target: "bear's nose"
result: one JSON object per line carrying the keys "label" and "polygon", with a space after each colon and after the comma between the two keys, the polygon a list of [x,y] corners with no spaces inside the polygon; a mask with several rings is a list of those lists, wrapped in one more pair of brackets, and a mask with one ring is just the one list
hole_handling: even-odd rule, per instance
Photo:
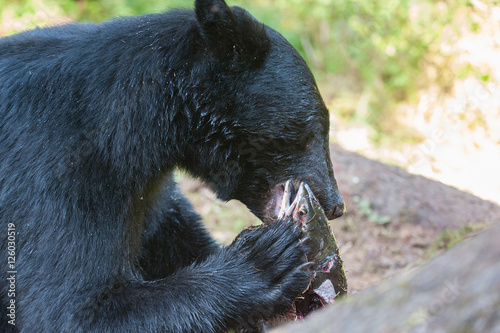
{"label": "bear's nose", "polygon": [[334,207],[332,210],[330,215],[326,217],[330,220],[332,220],[342,216],[345,211],[345,203],[343,202]]}

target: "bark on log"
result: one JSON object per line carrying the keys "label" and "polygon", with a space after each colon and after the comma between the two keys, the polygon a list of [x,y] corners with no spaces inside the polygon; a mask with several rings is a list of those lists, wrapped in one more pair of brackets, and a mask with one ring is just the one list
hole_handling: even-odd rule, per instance
{"label": "bark on log", "polygon": [[391,333],[412,332],[429,332],[438,333],[443,332],[466,333],[477,332],[500,333],[500,220],[492,227],[473,238],[465,241],[442,255],[433,259],[424,266],[354,295],[348,295],[342,300],[314,313],[304,321],[283,326],[271,331],[275,333],[340,332],[356,333],[375,332]]}

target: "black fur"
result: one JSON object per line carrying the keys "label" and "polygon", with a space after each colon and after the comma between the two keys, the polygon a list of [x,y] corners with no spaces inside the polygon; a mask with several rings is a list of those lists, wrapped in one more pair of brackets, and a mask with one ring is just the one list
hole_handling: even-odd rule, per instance
{"label": "black fur", "polygon": [[[230,8],[221,0],[197,0],[195,11],[177,10],[162,14],[118,19],[98,25],[73,24],[35,30],[0,39],[0,222],[6,234],[9,222],[16,225],[16,326],[10,326],[3,312],[11,298],[4,287],[1,291],[3,309],[0,330],[15,329],[22,332],[216,332],[285,312],[294,298],[307,287],[310,276],[299,232],[284,220],[259,229],[243,231],[231,245],[220,249],[204,229],[189,203],[178,191],[171,177],[173,167],[181,167],[210,185],[222,200],[240,199],[260,218],[270,220],[269,205],[276,185],[290,178],[308,181],[330,217],[338,216],[342,201],[338,193],[328,151],[328,114],[309,69],[294,49],[278,33],[254,20],[243,8]],[[2,263],[7,263],[7,236],[1,240]],[[8,275],[3,268],[0,277],[5,282]]]}

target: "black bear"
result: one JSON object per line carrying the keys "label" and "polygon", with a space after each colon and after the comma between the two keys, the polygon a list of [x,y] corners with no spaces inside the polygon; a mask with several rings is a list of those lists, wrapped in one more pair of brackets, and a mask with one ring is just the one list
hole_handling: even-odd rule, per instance
{"label": "black bear", "polygon": [[[286,221],[275,221],[286,179],[308,182],[331,219],[340,216],[344,208],[334,177],[328,149],[329,116],[307,64],[280,34],[255,20],[246,10],[227,6],[223,0],[196,0],[194,10],[175,10],[160,14],[117,19],[101,24],[72,24],[29,31],[0,39],[0,205],[2,269],[2,318],[0,330],[13,329],[22,332],[220,332],[240,325],[246,321],[270,318],[288,310],[293,300],[308,286],[311,276],[299,230]],[[220,248],[206,231],[189,203],[178,191],[171,175],[176,166],[205,181],[222,200],[238,199],[267,224],[264,228],[244,230],[229,246]]]}

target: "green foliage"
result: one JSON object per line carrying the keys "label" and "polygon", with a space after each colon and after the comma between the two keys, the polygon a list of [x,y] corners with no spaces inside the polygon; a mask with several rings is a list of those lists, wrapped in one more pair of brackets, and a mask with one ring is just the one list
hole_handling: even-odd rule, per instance
{"label": "green foliage", "polygon": [[[308,62],[316,76],[342,105],[332,109],[346,120],[369,123],[378,133],[373,137],[376,141],[388,134],[400,141],[415,139],[407,138],[404,130],[394,134],[394,128],[399,128],[394,113],[398,104],[413,101],[419,88],[428,84],[425,67],[432,66],[434,57],[439,57],[438,79],[444,85],[450,85],[450,73],[449,58],[453,56],[440,53],[444,26],[453,26],[457,11],[467,7],[467,0],[460,0],[448,2],[397,0],[228,0],[229,4],[245,7],[260,20],[279,31],[295,46]],[[112,17],[157,12],[173,7],[192,7],[194,0],[64,0],[22,0],[14,1],[0,0],[0,34],[16,32],[20,30],[17,26],[6,31],[3,26],[6,21],[19,20],[25,23],[24,29],[46,24],[47,17],[34,14],[42,12],[52,16],[79,21],[101,21]],[[473,72],[473,68],[462,68],[459,77]],[[488,81],[490,76],[482,74],[481,80]],[[476,30],[480,29],[470,21],[471,29]]]}
{"label": "green foliage", "polygon": [[[6,20],[21,20],[26,19],[27,23],[27,28],[47,24],[46,20],[55,17],[68,19],[85,22],[95,22],[105,20],[112,17],[134,15],[145,13],[161,12],[168,8],[187,7],[192,7],[192,3],[180,0],[111,0],[107,1],[95,0],[68,0],[64,1],[52,0],[44,0],[43,2],[36,0],[24,0],[12,1],[0,0],[0,24]],[[41,13],[46,15],[35,15]]]}
{"label": "green foliage", "polygon": [[360,215],[365,216],[372,222],[381,225],[386,224],[391,222],[389,216],[380,215],[372,210],[370,201],[366,199],[363,199],[358,196],[353,196],[353,200],[356,204],[358,206],[358,210],[360,214]]}
{"label": "green foliage", "polygon": [[136,15],[146,13],[155,13],[163,11],[168,8],[172,8],[187,7],[192,7],[192,4],[185,1],[175,0],[114,0],[110,1],[92,0],[81,0],[79,1],[67,1],[64,6],[65,11],[74,15],[76,20],[83,21],[101,21],[111,17]]}
{"label": "green foliage", "polygon": [[484,223],[475,223],[473,224],[467,225],[457,229],[445,229],[435,241],[431,244],[427,250],[427,257],[431,257],[435,256],[439,252],[451,248],[465,239],[483,230],[488,226]]}

